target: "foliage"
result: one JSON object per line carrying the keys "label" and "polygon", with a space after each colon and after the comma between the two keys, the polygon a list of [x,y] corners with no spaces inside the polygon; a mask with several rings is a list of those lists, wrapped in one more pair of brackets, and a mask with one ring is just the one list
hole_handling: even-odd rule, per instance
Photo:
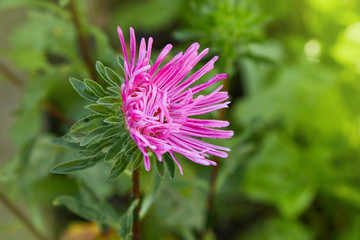
{"label": "foliage", "polygon": [[[121,239],[131,238],[132,211],[141,202],[142,235],[144,239],[297,239],[301,240],[322,239],[356,240],[360,238],[359,225],[360,202],[359,131],[360,91],[359,72],[359,36],[360,9],[356,1],[318,0],[299,1],[194,0],[91,1],[75,0],[1,0],[0,5],[1,19],[19,15],[10,32],[3,35],[7,46],[1,48],[0,68],[4,58],[17,74],[10,75],[0,69],[2,80],[19,81],[22,93],[11,127],[6,132],[19,151],[0,168],[0,186],[12,201],[23,206],[37,229],[59,239],[65,228],[75,220],[96,222],[104,234],[110,228],[115,229]],[[232,149],[229,158],[221,161],[216,186],[214,229],[206,231],[207,209],[206,203],[209,190],[210,168],[199,166],[179,158],[184,169],[184,176],[176,176],[173,161],[154,162],[158,170],[147,173],[142,169],[141,155],[124,129],[120,108],[121,104],[120,87],[122,76],[117,69],[121,69],[121,57],[116,58],[116,51],[120,46],[115,33],[117,24],[124,29],[131,25],[139,30],[139,36],[152,36],[160,45],[153,48],[156,53],[168,42],[180,49],[194,41],[200,41],[202,48],[210,47],[210,55],[220,54],[218,71],[229,73],[232,102],[226,115],[236,136],[225,143]],[[141,169],[141,200],[131,201],[131,169]],[[91,61],[87,63],[83,50],[84,46]],[[78,16],[79,24],[75,24],[74,15]],[[96,68],[98,75],[92,73]]]}

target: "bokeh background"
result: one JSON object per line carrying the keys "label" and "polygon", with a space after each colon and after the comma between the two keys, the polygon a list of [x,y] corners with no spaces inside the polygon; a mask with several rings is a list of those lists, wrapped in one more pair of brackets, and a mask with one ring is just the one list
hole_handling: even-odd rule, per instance
{"label": "bokeh background", "polygon": [[[66,176],[50,174],[49,170],[54,164],[72,158],[73,152],[52,144],[52,140],[66,133],[70,124],[89,113],[83,108],[87,103],[78,96],[67,81],[69,77],[96,79],[95,61],[100,60],[106,65],[115,67],[120,48],[116,27],[120,26],[128,37],[128,27],[134,27],[138,42],[141,37],[154,37],[153,60],[168,42],[174,45],[171,55],[184,50],[194,41],[200,42],[202,49],[209,47],[211,51],[198,67],[215,55],[221,56],[212,73],[225,72],[229,74],[228,87],[232,102],[225,115],[236,135],[231,140],[218,142],[232,149],[229,158],[221,160],[216,186],[213,229],[206,231],[206,206],[211,168],[197,165],[181,158],[185,176],[177,174],[175,179],[156,180],[154,170],[148,173],[142,170],[142,192],[149,206],[149,211],[143,222],[143,239],[165,239],[326,240],[360,240],[360,133],[360,2],[356,0],[150,0],[0,0],[0,185],[1,193],[26,215],[40,232],[55,239],[119,239],[112,230],[103,231],[95,224],[54,203],[55,198],[64,194],[84,199],[84,187],[96,195],[100,202],[108,202],[119,211],[124,211],[130,200],[130,179],[125,174],[112,184],[106,181],[110,168],[104,163],[87,170]],[[36,239],[2,202],[0,206],[0,240]],[[215,113],[209,117],[217,118],[219,114]]]}

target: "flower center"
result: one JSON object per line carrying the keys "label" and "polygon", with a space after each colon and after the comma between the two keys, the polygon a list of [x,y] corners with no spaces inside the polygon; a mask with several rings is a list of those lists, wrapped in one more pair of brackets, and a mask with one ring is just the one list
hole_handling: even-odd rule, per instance
{"label": "flower center", "polygon": [[170,128],[171,118],[169,112],[169,100],[167,96],[167,92],[163,91],[156,86],[145,79],[143,79],[137,83],[134,83],[124,104],[122,110],[123,111],[128,129],[133,129],[137,131],[142,135],[160,138],[167,136]]}

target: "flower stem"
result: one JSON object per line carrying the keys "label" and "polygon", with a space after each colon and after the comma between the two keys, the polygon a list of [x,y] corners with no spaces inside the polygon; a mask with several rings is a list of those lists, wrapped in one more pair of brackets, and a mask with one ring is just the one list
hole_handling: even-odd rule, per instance
{"label": "flower stem", "polygon": [[[140,240],[141,238],[140,234],[141,232],[140,220],[139,215],[141,204],[141,202],[139,202],[139,203],[135,209],[134,208],[133,217],[133,225],[132,232],[133,240]],[[134,169],[132,176],[132,184],[133,182],[132,189],[132,196],[133,200],[140,199],[140,176],[139,178],[140,173],[140,169],[139,168],[135,170]]]}
{"label": "flower stem", "polygon": [[0,202],[2,202],[4,206],[6,206],[8,210],[12,212],[24,225],[30,232],[40,240],[48,240],[48,238],[43,235],[43,234],[39,232],[28,218],[19,208],[8,199],[1,189],[0,190]]}

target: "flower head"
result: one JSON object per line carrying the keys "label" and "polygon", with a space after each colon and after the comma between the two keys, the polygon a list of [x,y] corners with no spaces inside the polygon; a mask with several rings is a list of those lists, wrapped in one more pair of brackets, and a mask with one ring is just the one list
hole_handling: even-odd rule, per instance
{"label": "flower head", "polygon": [[162,155],[168,152],[179,167],[181,174],[183,174],[182,169],[174,153],[179,153],[194,162],[204,165],[216,165],[215,161],[208,160],[209,154],[224,158],[228,156],[225,151],[231,151],[228,148],[214,145],[202,141],[196,138],[229,138],[233,137],[233,131],[214,129],[229,126],[229,121],[199,119],[192,117],[228,107],[229,101],[225,102],[228,98],[228,92],[221,91],[222,85],[208,95],[195,95],[217,82],[226,78],[227,74],[218,74],[206,82],[195,86],[191,86],[204,75],[213,69],[217,55],[192,75],[187,76],[196,64],[209,52],[207,48],[198,54],[199,44],[194,42],[184,53],[180,52],[161,68],[159,67],[173,46],[168,44],[161,52],[153,65],[149,65],[153,39],[149,37],[147,45],[144,38],[141,39],[138,55],[136,49],[136,42],[134,30],[130,27],[130,59],[129,59],[122,30],[118,26],[118,31],[124,58],[125,82],[121,87],[123,104],[121,109],[125,119],[126,126],[132,138],[143,154],[145,169],[150,171],[150,163],[147,148],[155,153],[159,161],[163,160]]}

